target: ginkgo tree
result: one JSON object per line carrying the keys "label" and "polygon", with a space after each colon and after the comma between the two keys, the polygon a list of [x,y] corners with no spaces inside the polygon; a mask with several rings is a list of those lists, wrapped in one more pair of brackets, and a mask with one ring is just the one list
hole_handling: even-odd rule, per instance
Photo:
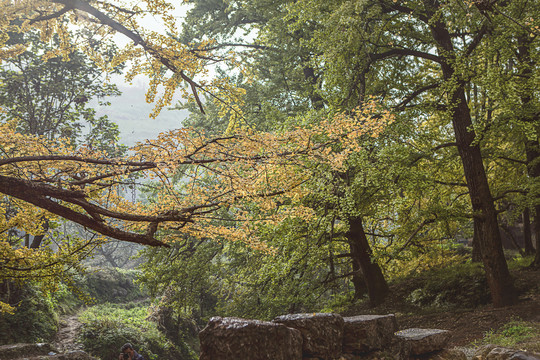
{"label": "ginkgo tree", "polygon": [[[105,71],[112,72],[127,59],[132,60],[132,67],[127,78],[140,74],[148,74],[152,80],[147,99],[154,100],[159,88],[163,84],[163,93],[156,103],[156,113],[169,102],[174,91],[187,89],[202,109],[197,91],[205,91],[217,94],[216,84],[195,82],[192,77],[196,74],[205,75],[205,52],[197,53],[161,34],[143,30],[140,21],[146,15],[159,17],[170,34],[174,34],[174,18],[170,15],[171,5],[163,1],[148,1],[140,7],[129,4],[76,1],[3,1],[0,43],[0,60],[12,59],[23,54],[28,47],[27,43],[13,41],[13,34],[37,33],[41,42],[50,46],[40,53],[43,62],[61,57],[68,62],[76,51],[84,52]],[[81,181],[80,188],[88,188],[89,182],[101,182],[101,186],[107,187],[115,182],[104,185],[106,179],[121,170],[116,170],[98,175],[94,172],[84,174],[84,167],[76,165],[69,169],[55,169],[55,162],[43,159],[66,159],[66,154],[73,159],[82,154],[83,159],[79,164],[90,163],[116,165],[116,161],[104,161],[108,155],[90,151],[91,143],[87,148],[75,149],[68,138],[50,140],[43,136],[24,136],[15,131],[22,122],[12,118],[14,113],[6,112],[7,126],[2,148],[3,171],[2,187],[7,195],[3,200],[1,280],[9,279],[23,282],[28,280],[62,276],[66,266],[73,267],[91,250],[88,242],[76,240],[66,241],[58,251],[54,252],[47,247],[36,250],[20,248],[12,229],[21,230],[38,236],[61,216],[108,236],[130,241],[154,244],[158,241],[146,241],[152,237],[134,235],[127,231],[105,223],[99,214],[102,209],[88,217],[80,214],[75,205],[63,207],[60,197],[82,196],[70,185],[70,189],[62,189],[59,180],[65,171],[76,171],[70,176]],[[111,60],[106,39],[112,37],[115,32],[131,41]],[[127,216],[131,221],[154,220],[157,217],[139,216]],[[148,166],[137,164],[129,173],[144,169]],[[83,208],[93,208],[92,201],[83,200]],[[227,88],[227,84],[220,80],[220,89]],[[178,86],[180,82],[185,82],[187,87]],[[158,220],[177,218],[169,216]],[[12,172],[16,168],[27,170]],[[114,218],[117,214],[106,213]],[[38,134],[45,129],[36,129]],[[106,201],[115,201],[109,197]]]}
{"label": "ginkgo tree", "polygon": [[[6,229],[18,227],[30,233],[40,232],[42,218],[54,219],[58,217],[75,222],[104,236],[139,244],[167,246],[174,241],[178,231],[194,236],[208,236],[242,240],[256,248],[269,250],[253,236],[253,224],[259,222],[277,222],[290,215],[310,217],[309,211],[300,209],[278,210],[277,204],[287,198],[301,197],[304,183],[309,180],[308,172],[303,171],[305,161],[322,161],[339,167],[342,162],[359,148],[362,135],[377,136],[392,118],[372,103],[347,114],[337,114],[307,129],[299,128],[280,133],[257,133],[244,128],[218,138],[208,138],[194,130],[181,129],[161,134],[156,140],[149,140],[134,147],[129,155],[121,158],[110,158],[107,153],[85,146],[75,147],[67,138],[49,139],[43,136],[17,133],[17,118],[1,124],[0,192],[17,203],[19,210],[15,215],[2,217],[2,279],[33,276],[32,270],[44,270],[38,266],[44,256],[66,256],[61,251],[53,255],[46,249],[31,252],[11,247]],[[189,84],[197,100],[196,88],[211,91],[187,77],[176,62],[162,54],[169,54],[166,47],[157,50],[132,32],[86,3],[75,2],[53,10],[32,12],[21,15],[21,8],[11,14],[12,21],[22,22],[21,31],[35,24],[39,31],[45,32],[53,25],[56,31],[66,31],[59,18],[74,10],[85,11],[101,22],[135,38],[146,54],[151,55],[149,63],[155,73],[150,93],[154,92],[161,79],[166,87],[165,100],[158,100],[158,109],[177,86],[175,80],[180,75]],[[122,197],[122,191],[132,174],[159,180],[160,188],[151,204],[134,203]],[[237,221],[235,226],[214,226],[211,221],[216,210],[225,208],[234,215]],[[169,178],[180,175],[185,186],[177,187]],[[63,54],[71,43],[66,40],[54,54]],[[14,47],[5,50],[5,56],[17,54],[21,49]],[[175,71],[169,79],[164,78],[163,66]],[[261,209],[255,216],[247,210],[246,205]],[[328,145],[340,143],[341,151],[331,151]],[[139,64],[131,70],[144,72],[150,69]],[[47,269],[52,277],[62,269],[60,260],[55,271]],[[205,181],[209,175],[215,178],[213,182]],[[13,25],[8,23],[9,30],[14,31]],[[96,54],[90,54],[98,61]]]}

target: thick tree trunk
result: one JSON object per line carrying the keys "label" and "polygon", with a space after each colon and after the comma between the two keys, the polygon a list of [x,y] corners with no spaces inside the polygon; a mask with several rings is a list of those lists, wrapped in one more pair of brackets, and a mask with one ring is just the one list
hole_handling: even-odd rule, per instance
{"label": "thick tree trunk", "polygon": [[540,241],[537,237],[536,242],[536,252],[535,259],[532,265],[533,267],[540,268]]}
{"label": "thick tree trunk", "polygon": [[462,87],[455,92],[451,103],[457,103],[457,107],[454,111],[453,118],[453,124],[459,153],[462,161],[470,195],[474,215],[479,223],[479,229],[478,244],[491,293],[493,305],[499,307],[513,304],[517,299],[516,294],[503,252],[496,211],[483,165],[481,154],[478,145],[472,145],[475,135],[472,131],[472,124],[470,120],[469,111]]}
{"label": "thick tree trunk", "polygon": [[[363,279],[367,288],[370,303],[373,307],[383,302],[389,292],[388,285],[378,264],[372,260],[372,252],[367,239],[363,226],[361,217],[349,218],[349,230],[346,235],[350,248],[350,252],[353,264],[353,269],[360,269],[363,275]],[[356,289],[357,284],[354,285]]]}
{"label": "thick tree trunk", "polygon": [[306,65],[303,69],[304,76],[306,81],[307,81],[311,88],[309,90],[309,98],[313,108],[319,110],[324,109],[324,100],[317,91],[319,87],[317,83],[318,82],[318,78],[313,67]]}
{"label": "thick tree trunk", "polygon": [[524,250],[526,255],[531,255],[535,253],[534,248],[532,242],[532,237],[530,219],[530,212],[529,208],[525,208],[523,212],[523,224],[524,246]]}
{"label": "thick tree trunk", "polygon": [[[478,242],[487,279],[491,293],[492,302],[495,307],[501,307],[515,303],[517,296],[504,256],[495,206],[486,175],[479,146],[474,141],[476,135],[473,129],[469,108],[465,97],[464,82],[457,77],[452,65],[455,58],[455,52],[450,35],[443,22],[439,19],[430,23],[432,34],[438,48],[438,53],[442,60],[441,67],[444,79],[455,86],[448,93],[448,104],[450,112],[458,150],[462,163],[472,205],[473,214],[479,223],[479,231]],[[428,13],[435,14],[439,7],[439,2],[431,0],[425,0],[424,4]]]}
{"label": "thick tree trunk", "polygon": [[472,249],[472,262],[480,262],[482,261],[482,257],[479,243],[479,239],[481,235],[481,225],[480,221],[476,218],[473,219],[474,228],[473,232]]}

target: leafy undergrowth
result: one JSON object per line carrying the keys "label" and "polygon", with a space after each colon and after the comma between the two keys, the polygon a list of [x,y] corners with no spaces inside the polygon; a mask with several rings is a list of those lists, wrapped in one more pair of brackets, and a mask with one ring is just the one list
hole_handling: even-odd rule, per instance
{"label": "leafy undergrowth", "polygon": [[342,307],[339,312],[346,316],[362,314],[396,314],[400,330],[414,327],[425,328],[433,328],[450,330],[452,335],[449,346],[466,346],[473,347],[488,343],[531,351],[540,352],[540,269],[533,269],[528,266],[533,259],[529,258],[515,258],[508,263],[519,295],[518,304],[502,308],[494,308],[490,303],[489,290],[480,264],[464,263],[429,271],[413,276],[396,280],[390,283],[391,294],[384,303],[371,308],[367,301],[361,301],[347,307]]}
{"label": "leafy undergrowth", "polygon": [[156,324],[148,320],[148,303],[129,303],[125,304],[106,304],[94,306],[86,310],[78,317],[83,325],[78,340],[84,345],[84,349],[92,355],[102,359],[112,359],[117,358],[121,347],[124,343],[131,343],[137,351],[144,355],[146,359],[152,360],[163,359],[194,359],[194,354],[185,343],[173,344],[158,330]]}
{"label": "leafy undergrowth", "polygon": [[16,310],[14,314],[4,313],[0,313],[0,344],[8,344],[20,342],[42,342],[51,340],[56,332],[58,319],[54,309],[55,307],[52,297],[44,297],[37,287],[30,285],[14,286],[5,294],[0,294],[0,299],[4,300],[11,294],[11,301],[5,301],[16,305]]}

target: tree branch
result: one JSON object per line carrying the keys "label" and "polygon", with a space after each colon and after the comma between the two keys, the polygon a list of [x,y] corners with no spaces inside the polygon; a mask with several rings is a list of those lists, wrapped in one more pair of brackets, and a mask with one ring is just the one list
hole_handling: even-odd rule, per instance
{"label": "tree branch", "polygon": [[71,10],[73,10],[73,8],[67,5],[60,10],[54,13],[44,16],[36,18],[31,19],[30,21],[30,25],[31,25],[37,22],[51,20],[59,17]]}
{"label": "tree branch", "polygon": [[466,57],[471,55],[471,54],[476,48],[480,43],[485,34],[487,33],[488,27],[486,23],[484,23],[479,31],[475,37],[468,46],[464,54]]}
{"label": "tree branch", "polygon": [[371,62],[374,62],[385,59],[398,56],[411,56],[421,58],[435,62],[442,63],[443,59],[437,55],[415,50],[403,48],[394,48],[396,49],[391,49],[385,52],[368,54],[368,58],[369,58]]}
{"label": "tree branch", "polygon": [[169,245],[155,239],[152,235],[146,234],[141,234],[124,231],[116,227],[111,226],[102,221],[97,220],[94,218],[75,211],[50,199],[45,194],[46,184],[37,184],[27,180],[10,178],[11,177],[0,176],[0,192],[9,196],[17,198],[69,220],[73,221],[85,227],[95,231],[103,235],[112,237],[120,240],[152,246],[164,246],[168,247]]}
{"label": "tree branch", "polygon": [[132,40],[134,44],[142,46],[144,50],[160,61],[164,66],[175,73],[178,73],[183,80],[187,82],[190,86],[193,94],[201,112],[205,114],[202,102],[198,95],[198,88],[202,89],[202,86],[197,83],[183,72],[183,70],[174,65],[169,58],[165,57],[157,50],[150,47],[146,41],[138,34],[128,29],[124,26],[110,17],[89,4],[88,2],[81,0],[51,0],[52,2],[63,5],[70,10],[79,10],[85,12],[94,17],[101,23],[122,34]]}
{"label": "tree branch", "polygon": [[440,84],[439,83],[435,83],[423,87],[418,89],[410,94],[399,104],[393,107],[397,111],[399,111],[404,110],[405,106],[410,102],[416,98],[416,97],[429,90],[434,89],[440,86]]}

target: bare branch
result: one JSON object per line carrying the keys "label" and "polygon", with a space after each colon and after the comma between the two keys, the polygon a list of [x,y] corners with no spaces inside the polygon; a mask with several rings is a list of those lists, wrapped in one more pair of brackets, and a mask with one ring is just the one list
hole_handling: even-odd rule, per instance
{"label": "bare branch", "polygon": [[443,60],[441,57],[434,54],[428,53],[422,51],[404,48],[396,48],[380,53],[373,53],[368,55],[371,62],[375,62],[381,60],[393,57],[402,56],[411,56],[421,58],[442,64]]}
{"label": "bare branch", "polygon": [[433,84],[427,85],[423,87],[416,90],[403,99],[404,100],[393,108],[397,111],[400,111],[404,109],[408,103],[415,99],[416,97],[429,90],[434,89],[440,86],[438,82]]}

